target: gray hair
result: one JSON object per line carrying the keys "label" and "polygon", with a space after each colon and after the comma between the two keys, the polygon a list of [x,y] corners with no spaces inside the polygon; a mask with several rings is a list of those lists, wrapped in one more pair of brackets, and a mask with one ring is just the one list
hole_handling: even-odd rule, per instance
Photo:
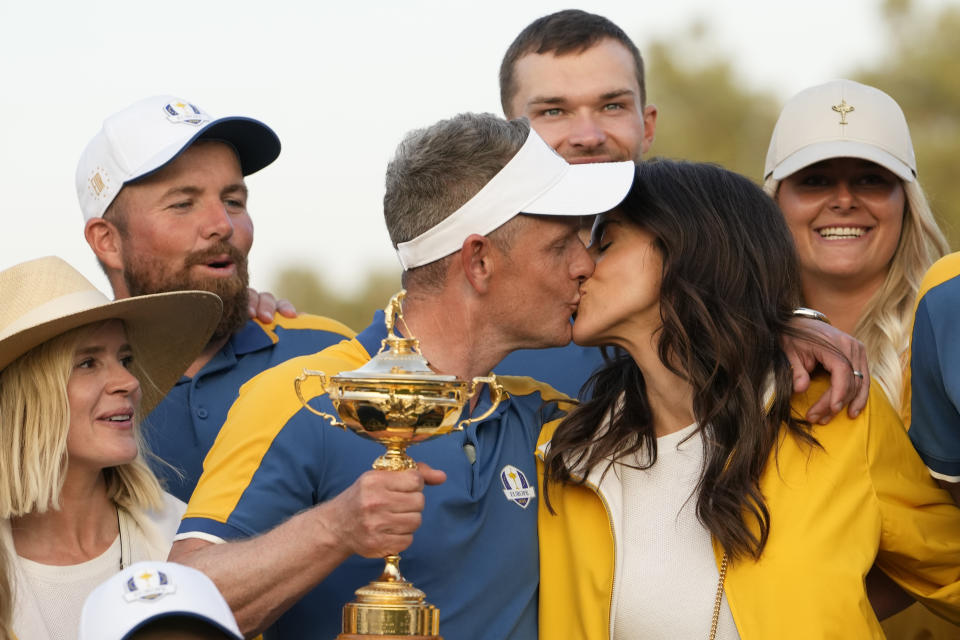
{"label": "gray hair", "polygon": [[[410,132],[400,144],[387,168],[384,201],[384,217],[393,246],[411,240],[437,225],[462,206],[496,175],[520,149],[529,135],[530,125],[526,119],[507,121],[492,114],[463,113],[425,128]],[[425,284],[437,284],[445,271],[448,257],[406,272]]]}

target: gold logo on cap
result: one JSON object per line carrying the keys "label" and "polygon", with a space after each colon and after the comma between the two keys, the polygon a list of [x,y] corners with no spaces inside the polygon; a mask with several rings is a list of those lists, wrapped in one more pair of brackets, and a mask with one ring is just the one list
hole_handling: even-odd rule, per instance
{"label": "gold logo on cap", "polygon": [[100,173],[96,172],[90,180],[90,184],[94,191],[96,196],[100,196],[107,187]]}
{"label": "gold logo on cap", "polygon": [[848,105],[845,101],[845,99],[842,99],[840,105],[833,105],[832,108],[833,111],[840,113],[841,117],[839,124],[844,125],[848,124],[846,118],[847,113],[854,111],[855,109],[852,105]]}

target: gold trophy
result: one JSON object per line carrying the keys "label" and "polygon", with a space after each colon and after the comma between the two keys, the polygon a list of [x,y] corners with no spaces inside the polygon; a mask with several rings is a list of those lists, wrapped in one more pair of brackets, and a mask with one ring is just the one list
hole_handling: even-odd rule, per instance
{"label": "gold trophy", "polygon": [[[406,292],[400,290],[384,309],[387,334],[377,355],[359,369],[329,377],[324,372],[305,369],[295,382],[296,392],[303,406],[337,426],[384,445],[387,451],[373,463],[373,469],[395,471],[415,468],[417,463],[404,452],[408,446],[464,428],[469,423],[483,420],[493,412],[506,394],[493,374],[467,381],[433,372],[420,351],[418,339],[411,337],[403,338],[395,335],[394,328],[404,322],[401,305]],[[442,640],[439,634],[439,610],[425,601],[425,594],[403,578],[399,569],[399,554],[385,557],[385,566],[380,578],[355,591],[356,601],[344,605],[342,631],[337,640],[369,640],[373,637],[409,640]],[[317,377],[341,418],[312,408],[302,395],[301,384],[310,377]],[[481,416],[457,422],[463,407],[484,384],[489,385],[492,405]]]}

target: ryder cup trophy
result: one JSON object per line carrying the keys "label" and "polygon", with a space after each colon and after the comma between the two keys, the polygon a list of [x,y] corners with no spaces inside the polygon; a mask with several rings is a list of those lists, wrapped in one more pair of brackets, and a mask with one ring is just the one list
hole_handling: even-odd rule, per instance
{"label": "ryder cup trophy", "polygon": [[[404,453],[408,446],[464,428],[469,423],[483,420],[492,413],[506,394],[493,374],[468,381],[433,372],[419,350],[419,341],[412,337],[400,337],[393,331],[401,322],[406,330],[401,305],[406,291],[401,291],[393,297],[385,310],[385,322],[388,334],[376,356],[359,369],[330,376],[324,372],[305,369],[295,382],[296,393],[304,407],[338,426],[384,445],[387,451],[373,463],[373,469],[395,471],[416,468],[416,462]],[[439,640],[439,609],[425,602],[425,594],[403,578],[399,569],[399,555],[389,555],[380,578],[355,591],[356,601],[344,605],[342,631],[337,640],[369,640],[374,637],[428,640]],[[301,385],[310,377],[317,377],[339,414],[339,418],[312,408],[302,394]],[[490,386],[491,407],[480,416],[457,422],[462,410],[484,383]]]}

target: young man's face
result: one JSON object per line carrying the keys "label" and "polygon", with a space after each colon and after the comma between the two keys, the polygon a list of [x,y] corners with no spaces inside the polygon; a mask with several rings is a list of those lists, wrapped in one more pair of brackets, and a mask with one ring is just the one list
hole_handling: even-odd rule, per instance
{"label": "young man's face", "polygon": [[570,163],[626,161],[638,162],[653,142],[657,111],[654,105],[642,106],[634,59],[626,47],[615,39],[605,39],[583,52],[563,55],[528,53],[517,60],[514,69],[516,92],[510,104],[509,118],[526,116],[539,135]]}

